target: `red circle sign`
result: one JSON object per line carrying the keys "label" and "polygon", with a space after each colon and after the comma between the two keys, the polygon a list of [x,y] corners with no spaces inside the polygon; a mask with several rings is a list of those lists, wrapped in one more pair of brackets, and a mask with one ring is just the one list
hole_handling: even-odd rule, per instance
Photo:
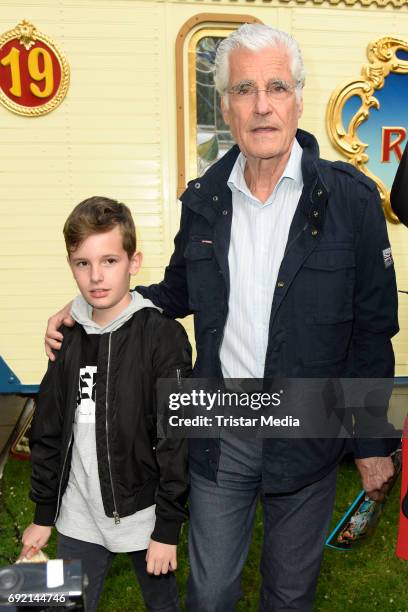
{"label": "red circle sign", "polygon": [[28,51],[17,39],[13,39],[4,45],[0,50],[0,87],[5,95],[15,103],[28,107],[35,107],[40,106],[51,100],[58,91],[61,81],[61,70],[58,59],[53,49],[41,41],[37,41]]}
{"label": "red circle sign", "polygon": [[7,108],[15,113],[30,116],[38,116],[49,112],[58,106],[66,94],[69,82],[69,66],[64,56],[50,38],[38,32],[34,26],[28,22],[22,21],[15,29],[0,35],[0,102]]}

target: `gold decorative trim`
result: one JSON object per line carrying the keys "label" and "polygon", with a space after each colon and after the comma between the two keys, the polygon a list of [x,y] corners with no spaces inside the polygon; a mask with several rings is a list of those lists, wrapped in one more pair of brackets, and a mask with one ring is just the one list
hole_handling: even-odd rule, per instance
{"label": "gold decorative trim", "polygon": [[19,33],[18,38],[20,43],[24,46],[27,51],[34,45],[37,38],[35,34],[35,27],[27,21],[23,19],[23,21],[19,23],[16,29]]}
{"label": "gold decorative trim", "polygon": [[[229,5],[242,6],[249,5],[257,7],[268,5],[276,6],[280,4],[289,5],[299,5],[322,6],[326,5],[343,8],[352,7],[356,6],[363,9],[368,8],[383,8],[388,7],[403,8],[407,6],[407,0],[193,0],[194,3],[203,5]],[[167,0],[170,2],[179,4],[181,0]]]}
{"label": "gold decorative trim", "polygon": [[198,173],[197,162],[197,112],[196,59],[196,49],[202,38],[209,37],[226,37],[237,27],[231,25],[220,28],[209,28],[204,27],[196,31],[191,37],[188,46],[188,67],[189,89],[189,123],[188,146],[188,158],[187,162],[188,180],[196,177]]}
{"label": "gold decorative trim", "polygon": [[[177,197],[179,197],[184,190],[186,185],[186,144],[185,140],[186,134],[185,129],[186,117],[184,101],[184,48],[185,42],[189,35],[194,35],[201,30],[210,28],[214,30],[219,29],[221,26],[223,30],[231,30],[244,23],[262,23],[259,19],[253,16],[247,15],[218,14],[212,13],[202,13],[196,15],[185,22],[178,33],[176,41],[176,94],[177,116],[177,165],[178,169],[177,188]],[[189,124],[193,120],[190,115]],[[188,84],[191,86],[192,82]]]}
{"label": "gold decorative trim", "polygon": [[[395,223],[400,223],[390,206],[390,192],[381,180],[370,172],[366,165],[369,159],[365,151],[368,145],[360,140],[357,134],[358,127],[368,119],[371,108],[379,109],[379,103],[373,93],[384,86],[385,78],[392,72],[404,74],[408,74],[408,60],[403,60],[397,57],[396,53],[400,50],[408,52],[408,41],[387,36],[370,42],[367,48],[367,56],[370,63],[363,67],[360,78],[348,81],[339,86],[333,93],[329,101],[326,118],[326,125],[329,136],[336,149],[346,156],[353,165],[374,180],[378,186],[385,215],[388,221]],[[358,96],[361,101],[361,105],[350,121],[347,129],[343,126],[342,117],[342,111],[345,104],[353,96]]]}
{"label": "gold decorative trim", "polygon": [[[305,4],[309,3],[317,5],[329,4],[333,6],[340,6],[344,4],[347,6],[351,6],[360,5],[363,7],[369,7],[375,5],[379,7],[385,7],[389,5],[399,8],[403,7],[407,5],[407,0],[294,0],[296,4]],[[287,4],[293,2],[293,0],[279,0],[279,2]],[[271,0],[261,0],[264,2],[271,2]],[[249,2],[253,0],[245,0]]]}
{"label": "gold decorative trim", "polygon": [[28,50],[35,44],[36,40],[43,42],[52,49],[55,54],[59,64],[61,72],[61,81],[55,94],[51,100],[42,105],[34,107],[29,107],[21,105],[8,98],[0,87],[0,103],[4,105],[7,109],[19,115],[34,117],[40,116],[50,112],[60,105],[66,94],[68,89],[70,78],[70,70],[68,62],[64,54],[50,37],[38,31],[34,25],[24,19],[15,28],[4,33],[0,37],[0,49],[8,42],[14,39],[18,39],[19,43]]}

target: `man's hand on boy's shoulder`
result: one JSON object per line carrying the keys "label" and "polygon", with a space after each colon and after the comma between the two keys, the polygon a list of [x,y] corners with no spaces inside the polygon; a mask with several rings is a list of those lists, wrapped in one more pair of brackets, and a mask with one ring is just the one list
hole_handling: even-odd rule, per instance
{"label": "man's hand on boy's shoulder", "polygon": [[45,351],[47,356],[52,362],[56,359],[53,350],[60,350],[63,340],[63,336],[59,329],[63,324],[68,327],[72,327],[75,322],[70,314],[72,302],[70,302],[59,311],[48,319],[47,329],[45,336]]}
{"label": "man's hand on boy's shoulder", "polygon": [[176,570],[177,566],[177,545],[167,544],[161,543],[154,540],[150,539],[149,545],[146,556],[147,572],[155,575],[166,574],[170,571]]}
{"label": "man's hand on boy's shoulder", "polygon": [[32,523],[25,530],[22,537],[23,548],[18,559],[30,559],[41,549],[46,546],[51,535],[52,528],[48,526],[43,526]]}

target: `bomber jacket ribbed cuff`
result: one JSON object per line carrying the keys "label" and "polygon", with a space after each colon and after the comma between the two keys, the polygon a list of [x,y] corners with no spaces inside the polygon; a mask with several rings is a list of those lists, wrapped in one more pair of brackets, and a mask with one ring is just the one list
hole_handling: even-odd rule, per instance
{"label": "bomber jacket ribbed cuff", "polygon": [[156,516],[156,522],[155,527],[150,537],[155,541],[162,543],[167,544],[177,545],[178,543],[182,522],[180,521],[174,521],[166,520],[160,517],[161,516]]}
{"label": "bomber jacket ribbed cuff", "polygon": [[55,521],[54,522],[57,507],[55,502],[51,504],[36,504],[34,516],[34,523],[38,525],[45,526],[53,526]]}

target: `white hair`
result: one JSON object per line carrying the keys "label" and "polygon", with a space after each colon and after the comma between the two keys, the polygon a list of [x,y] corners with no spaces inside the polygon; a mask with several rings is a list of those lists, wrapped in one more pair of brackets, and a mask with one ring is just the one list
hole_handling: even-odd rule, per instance
{"label": "white hair", "polygon": [[295,84],[296,99],[301,100],[306,75],[300,49],[298,44],[293,37],[287,33],[267,25],[255,23],[257,24],[244,24],[237,29],[220,43],[217,49],[215,60],[215,69],[214,80],[216,88],[222,98],[223,97],[226,104],[228,104],[228,95],[227,90],[229,86],[229,62],[230,54],[235,50],[243,48],[256,52],[271,47],[282,47],[287,51],[291,61],[290,68]]}

